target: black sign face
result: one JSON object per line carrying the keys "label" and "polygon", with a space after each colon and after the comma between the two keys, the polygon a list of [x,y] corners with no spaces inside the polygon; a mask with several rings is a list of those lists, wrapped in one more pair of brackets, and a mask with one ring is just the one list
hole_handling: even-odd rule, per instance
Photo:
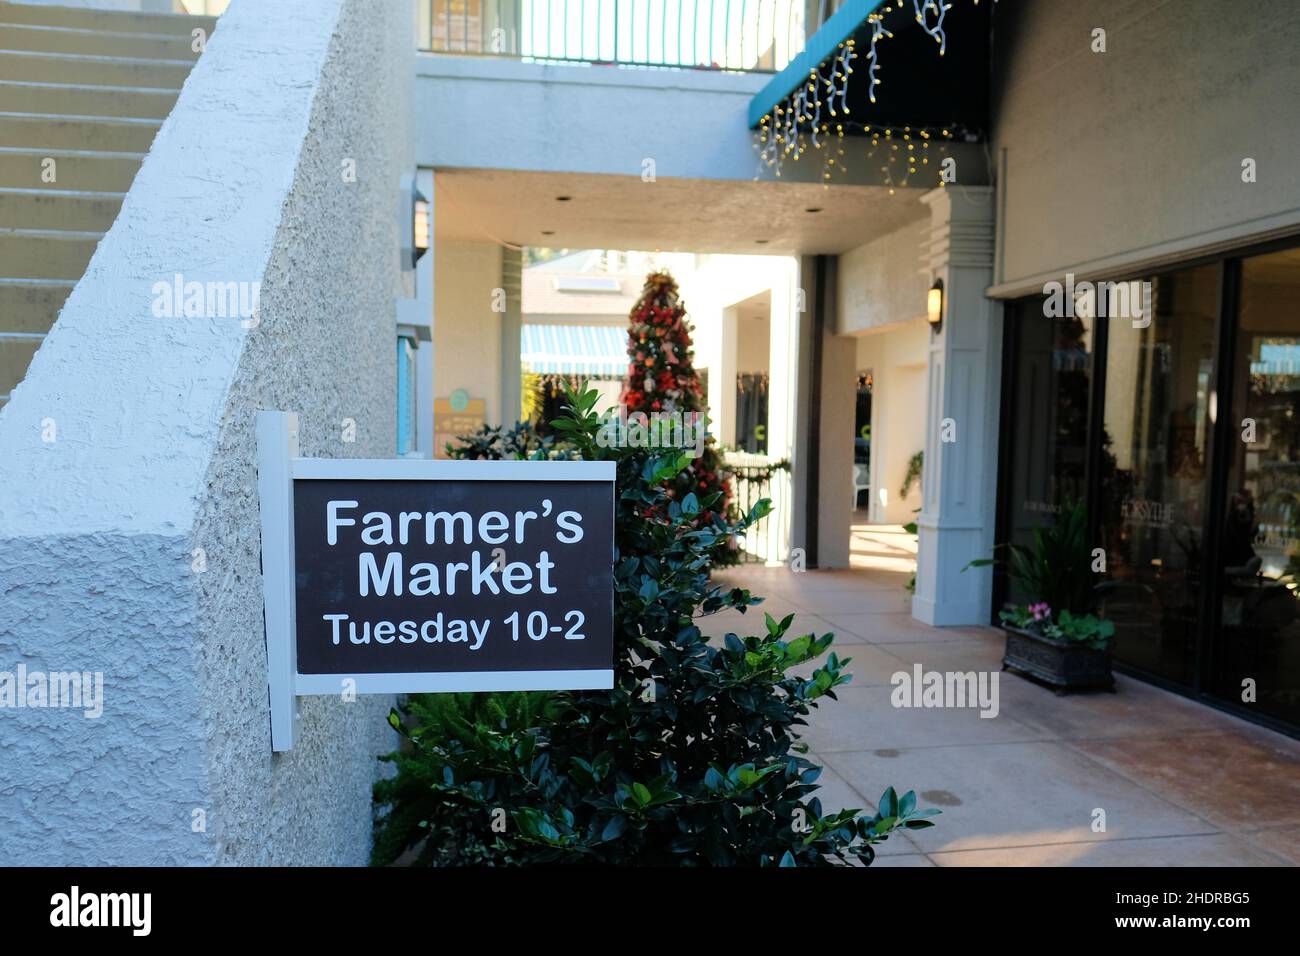
{"label": "black sign face", "polygon": [[613,482],[591,480],[370,480],[298,478],[294,482],[294,526],[297,671],[304,675],[589,671],[612,669]]}

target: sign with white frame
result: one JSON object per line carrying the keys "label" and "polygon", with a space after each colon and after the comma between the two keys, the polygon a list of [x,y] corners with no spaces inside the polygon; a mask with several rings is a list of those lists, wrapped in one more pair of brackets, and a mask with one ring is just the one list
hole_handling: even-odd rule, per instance
{"label": "sign with white frame", "polygon": [[543,462],[323,459],[299,458],[296,414],[260,411],[257,426],[263,574],[273,751],[292,749],[298,696],[381,693],[601,689],[613,687],[613,525],[615,465],[610,462]]}

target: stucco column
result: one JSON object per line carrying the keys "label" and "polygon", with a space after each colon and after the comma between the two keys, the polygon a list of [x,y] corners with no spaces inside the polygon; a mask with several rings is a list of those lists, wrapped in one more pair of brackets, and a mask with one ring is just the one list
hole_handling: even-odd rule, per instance
{"label": "stucco column", "polygon": [[816,509],[819,523],[817,561],[819,569],[850,567],[850,531],[852,522],[851,493],[854,474],[854,430],[856,410],[856,377],[857,343],[855,339],[835,334],[838,257],[828,256],[825,260],[825,273],[820,306],[823,311],[820,380],[814,400],[821,402],[818,481]]}
{"label": "stucco column", "polygon": [[505,294],[505,310],[501,317],[500,330],[501,339],[500,356],[500,424],[508,428],[520,419],[522,394],[521,367],[522,301],[522,255],[521,250],[501,247],[501,286]]}
{"label": "stucco column", "polygon": [[735,306],[727,306],[719,312],[720,319],[716,325],[719,340],[717,349],[716,374],[711,373],[709,379],[709,406],[715,418],[710,424],[715,439],[723,445],[738,446],[740,438],[736,433],[736,392],[737,370],[737,311]]}
{"label": "stucco column", "polygon": [[984,295],[991,282],[994,250],[994,193],[990,187],[955,187],[931,191],[923,197],[931,212],[929,267],[933,278],[943,279],[945,301],[941,329],[930,333],[923,474],[923,505],[919,521],[918,574],[912,615],[931,625],[987,624],[990,617],[991,569],[963,570],[971,560],[989,555],[993,544],[1001,368],[1001,307]]}
{"label": "stucco column", "polygon": [[807,312],[801,310],[800,282],[801,258],[778,266],[774,259],[770,304],[769,383],[767,439],[767,455],[774,459],[789,458],[793,467],[788,486],[782,487],[785,478],[775,478],[771,489],[775,510],[762,524],[761,533],[767,536],[769,560],[784,561],[790,547],[807,548],[804,515],[805,491],[799,483],[803,463],[806,459],[806,429],[801,432],[797,423],[806,420],[808,377],[801,363],[807,360]]}

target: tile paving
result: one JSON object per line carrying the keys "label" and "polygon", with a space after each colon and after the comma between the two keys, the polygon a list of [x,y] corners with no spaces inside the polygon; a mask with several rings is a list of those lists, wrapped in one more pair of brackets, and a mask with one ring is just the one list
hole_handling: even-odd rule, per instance
{"label": "tile paving", "polygon": [[[1136,680],[1119,675],[1117,692],[1061,696],[1010,673],[1000,673],[997,717],[985,718],[975,708],[894,708],[890,677],[919,663],[926,671],[999,671],[1003,636],[993,627],[932,628],[912,618],[905,604],[906,570],[793,571],[749,566],[724,571],[719,578],[768,599],[752,614],[729,612],[701,620],[705,633],[719,637],[729,631],[763,633],[763,607],[795,615],[794,633],[832,632],[855,680],[812,715],[804,739],[826,768],[821,795],[824,806],[872,806],[885,786],[917,790],[921,805],[943,809],[934,828],[905,834],[882,845],[876,866],[1294,865],[1300,862],[1300,742]],[[1094,827],[1098,809],[1105,812],[1105,830]]]}

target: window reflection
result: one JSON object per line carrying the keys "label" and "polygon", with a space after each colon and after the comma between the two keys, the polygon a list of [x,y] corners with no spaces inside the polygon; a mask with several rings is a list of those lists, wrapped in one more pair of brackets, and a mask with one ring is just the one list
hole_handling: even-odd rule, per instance
{"label": "window reflection", "polygon": [[1289,250],[1244,260],[1233,379],[1232,424],[1234,440],[1228,449],[1228,500],[1223,534],[1220,625],[1213,683],[1218,693],[1240,700],[1244,691],[1253,690],[1260,710],[1294,722],[1300,720],[1300,630],[1295,593],[1300,566],[1300,311],[1300,251]]}
{"label": "window reflection", "polygon": [[[1008,440],[1001,516],[1009,540],[1026,545],[1036,527],[1051,524],[1067,500],[1086,499],[1095,536],[1088,546],[1102,548],[1106,564],[1094,591],[1100,613],[1115,623],[1114,657],[1137,671],[1249,707],[1251,711],[1300,727],[1300,248],[1175,271],[1143,282],[1099,283],[1074,299],[1075,316],[1048,319],[1042,298],[1021,299],[1008,313],[1009,359],[1004,425]],[[1222,276],[1233,277],[1240,267],[1237,298],[1224,301]],[[1144,303],[1136,316],[1115,305],[1124,297]],[[1034,597],[1011,592],[1012,602]]]}
{"label": "window reflection", "polygon": [[[1047,317],[1041,298],[1021,302],[1015,326],[1015,377],[1010,426],[1017,451],[1011,456],[1010,541],[1029,546],[1034,528],[1051,523],[1066,501],[1085,499],[1089,397],[1092,377],[1093,319],[1075,316]],[[1012,601],[1024,602],[1036,599],[1036,595],[1011,593]]]}
{"label": "window reflection", "polygon": [[1099,591],[1105,614],[1116,621],[1116,657],[1141,669],[1179,681],[1192,679],[1199,619],[1203,526],[1208,497],[1206,473],[1210,426],[1209,405],[1218,299],[1218,269],[1205,267],[1158,278],[1152,282],[1152,314],[1149,322],[1117,318],[1109,320],[1100,476],[1100,534],[1108,568]]}

